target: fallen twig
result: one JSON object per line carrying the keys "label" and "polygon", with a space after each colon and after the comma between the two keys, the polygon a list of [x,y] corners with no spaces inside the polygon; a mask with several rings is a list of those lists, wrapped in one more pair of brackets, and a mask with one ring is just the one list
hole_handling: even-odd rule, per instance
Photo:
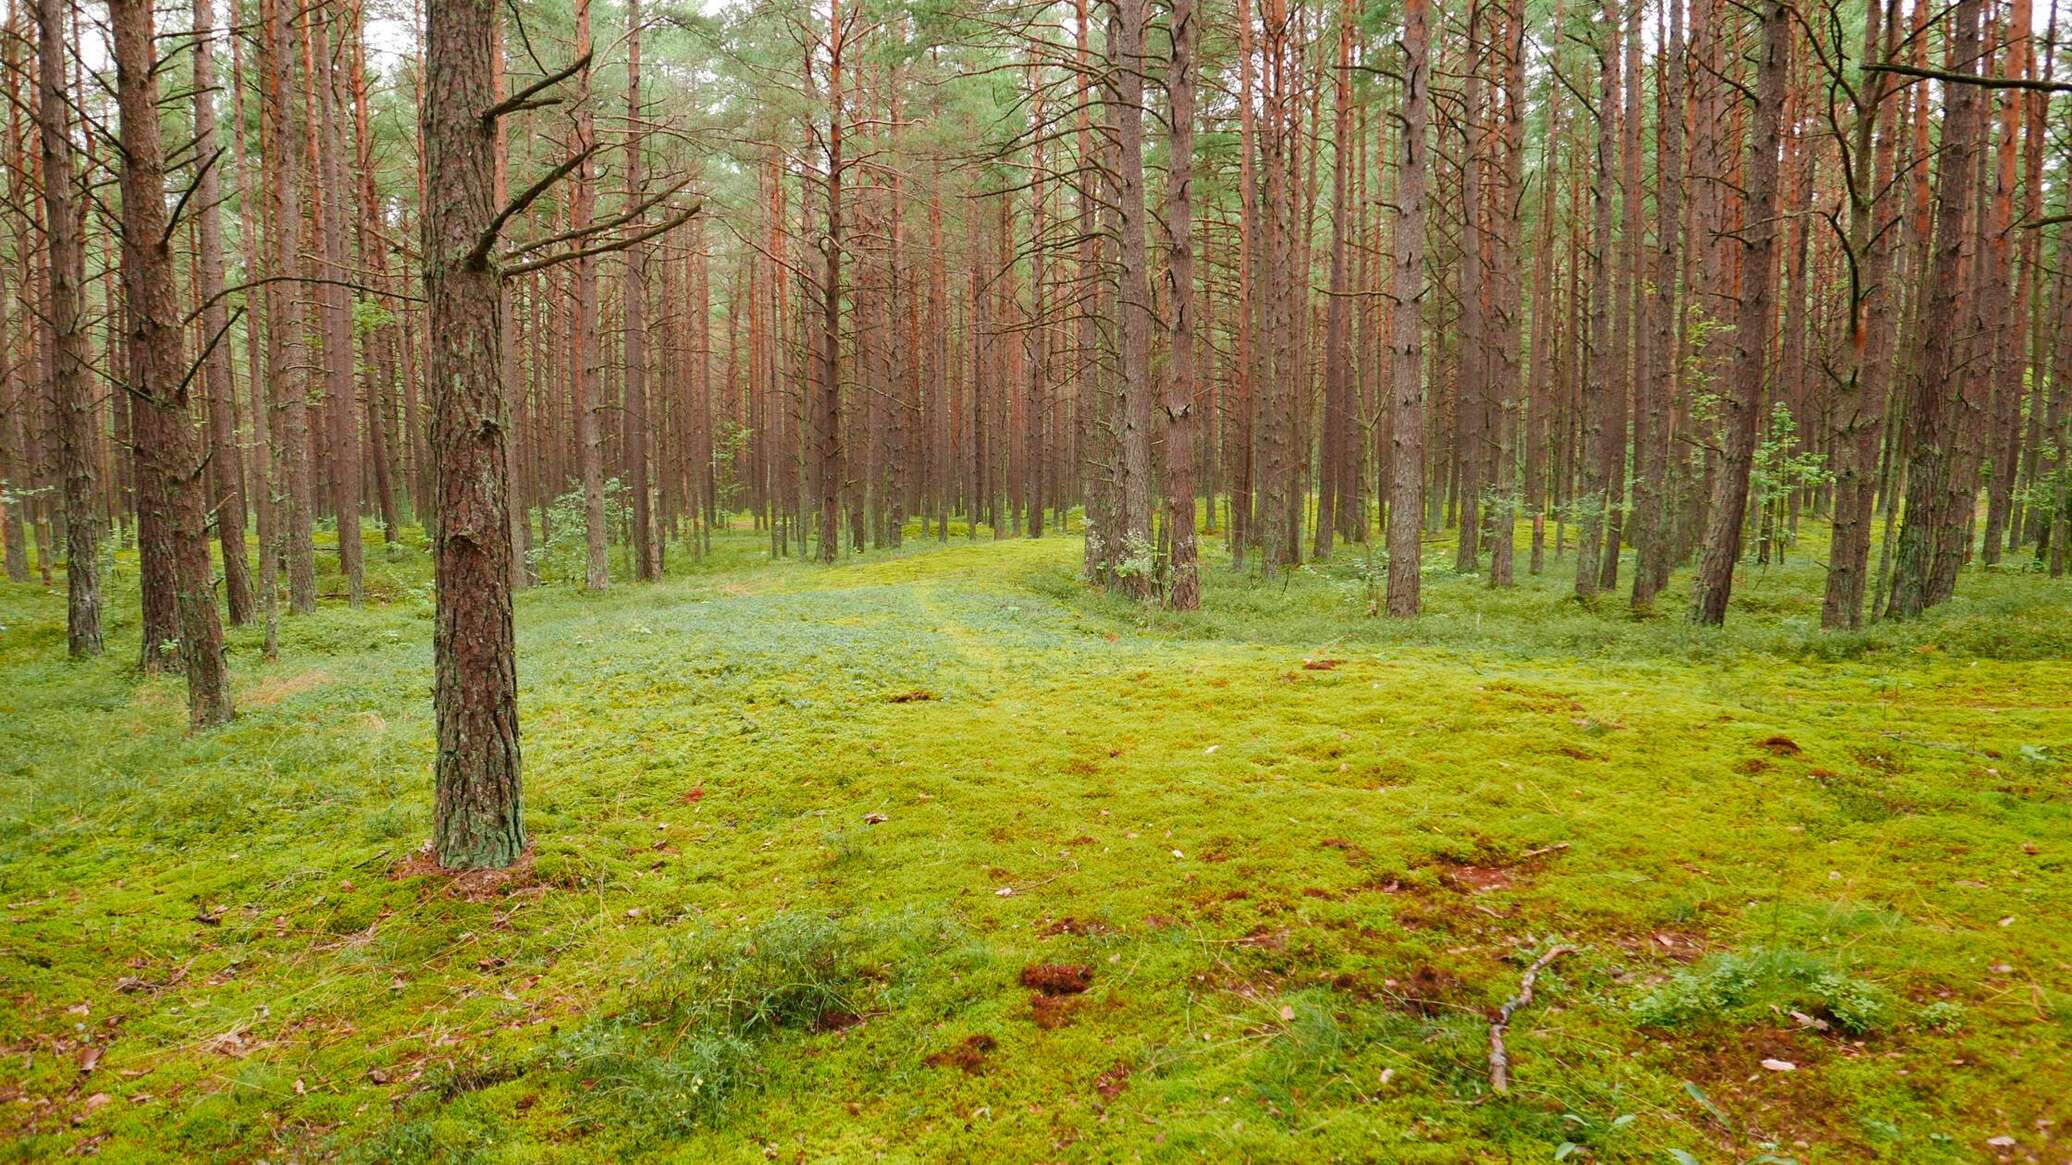
{"label": "fallen twig", "polygon": [[1532,1003],[1534,985],[1539,972],[1561,956],[1576,951],[1575,946],[1557,945],[1538,958],[1524,973],[1519,993],[1503,1005],[1491,1027],[1490,1078],[1493,1089],[1497,1094],[1508,1094],[1508,1061],[1504,1040],[1504,1032],[1513,1014]]}

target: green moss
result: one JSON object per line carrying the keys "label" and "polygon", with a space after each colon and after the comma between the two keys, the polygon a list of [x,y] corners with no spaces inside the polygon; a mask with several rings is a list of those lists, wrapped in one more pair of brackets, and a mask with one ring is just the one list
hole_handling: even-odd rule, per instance
{"label": "green moss", "polygon": [[[458,880],[425,873],[416,854],[430,830],[429,569],[421,543],[369,548],[369,606],[350,611],[328,563],[320,612],[283,621],[281,658],[262,662],[255,627],[230,635],[239,719],[217,733],[187,736],[178,680],[135,676],[134,569],[112,582],[108,660],[62,660],[63,594],[0,584],[0,895],[8,1140],[0,1159],[40,1159],[90,1145],[107,1157],[517,1161],[847,1159],[1547,1160],[1566,1142],[1608,1161],[1790,1156],[1802,1161],[1973,1161],[2002,1133],[2047,1157],[2072,1037],[2068,737],[2072,631],[2064,585],[2024,571],[1967,572],[1956,601],[1925,619],[1835,636],[1817,630],[1820,570],[1810,556],[1744,575],[1724,630],[1686,625],[1681,577],[1647,620],[1571,603],[1563,570],[1493,593],[1432,544],[1425,618],[1409,625],[1366,615],[1373,563],[1356,547],[1267,587],[1208,563],[1204,611],[1184,616],[1123,603],[1076,581],[1077,539],[921,542],[831,568],[768,560],[764,535],[736,530],[656,586],[530,589],[517,601],[530,861],[509,875]],[[1489,1095],[1487,1018],[1551,942],[1582,948],[1549,968],[1510,1031],[1513,1094]],[[1092,989],[1040,1014],[1018,975],[1039,961],[1091,966]]]}

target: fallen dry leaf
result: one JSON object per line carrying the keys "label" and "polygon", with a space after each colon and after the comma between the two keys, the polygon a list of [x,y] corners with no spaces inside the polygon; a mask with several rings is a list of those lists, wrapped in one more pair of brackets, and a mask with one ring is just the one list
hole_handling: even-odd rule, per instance
{"label": "fallen dry leaf", "polygon": [[1761,1061],[1761,1066],[1769,1071],[1778,1072],[1788,1072],[1795,1071],[1796,1065],[1789,1061],[1771,1058],[1767,1058]]}

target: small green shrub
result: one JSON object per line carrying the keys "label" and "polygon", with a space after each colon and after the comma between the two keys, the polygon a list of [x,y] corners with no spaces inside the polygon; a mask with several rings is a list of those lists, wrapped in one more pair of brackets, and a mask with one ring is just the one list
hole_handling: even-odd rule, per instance
{"label": "small green shrub", "polygon": [[558,1040],[549,1053],[555,1069],[571,1078],[599,1117],[626,1129],[635,1141],[664,1139],[723,1123],[739,1095],[760,1086],[770,1043],[787,1033],[846,1026],[867,1010],[875,992],[893,983],[895,967],[910,969],[951,947],[948,928],[909,917],[847,920],[796,910],[779,915],[740,933],[708,932],[671,936],[643,955],[628,977],[640,985],[622,1007],[580,1027]]}
{"label": "small green shrub", "polygon": [[1668,1028],[1717,1023],[1746,1025],[1781,1012],[1796,1011],[1827,1022],[1846,1033],[1861,1034],[1881,1027],[1891,1010],[1889,994],[1875,985],[1844,974],[1816,956],[1791,949],[1756,948],[1744,953],[1732,953],[1716,958],[1697,968],[1681,972],[1633,1004],[1634,1019],[1643,1025]]}

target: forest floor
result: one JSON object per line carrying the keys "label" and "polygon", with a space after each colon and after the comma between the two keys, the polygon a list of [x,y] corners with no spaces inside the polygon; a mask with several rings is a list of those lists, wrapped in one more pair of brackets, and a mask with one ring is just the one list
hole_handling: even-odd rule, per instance
{"label": "forest floor", "polygon": [[[62,661],[63,592],[0,586],[0,1159],[489,1161],[1769,1161],[2072,1161],[2072,609],[2065,586],[2019,569],[1966,573],[1957,600],[1918,623],[1822,634],[1814,534],[1782,566],[1745,571],[1726,630],[1689,627],[1682,575],[1652,620],[1569,600],[1567,562],[1500,594],[1428,561],[1426,618],[1408,625],[1368,617],[1373,562],[1354,549],[1272,586],[1233,578],[1218,546],[1200,615],[1144,611],[1076,582],[1079,539],[921,542],[831,568],[766,560],[764,538],[742,530],[659,585],[531,589],[517,601],[530,858],[510,873],[452,878],[430,869],[431,599],[423,545],[369,549],[369,606],[346,609],[333,573],[319,614],[285,622],[279,660],[262,662],[256,628],[231,634],[238,719],[220,732],[186,735],[180,681],[135,674],[134,569],[116,583],[110,658],[80,666]],[[1508,1033],[1511,1093],[1492,1095],[1489,1018],[1558,944]]]}

